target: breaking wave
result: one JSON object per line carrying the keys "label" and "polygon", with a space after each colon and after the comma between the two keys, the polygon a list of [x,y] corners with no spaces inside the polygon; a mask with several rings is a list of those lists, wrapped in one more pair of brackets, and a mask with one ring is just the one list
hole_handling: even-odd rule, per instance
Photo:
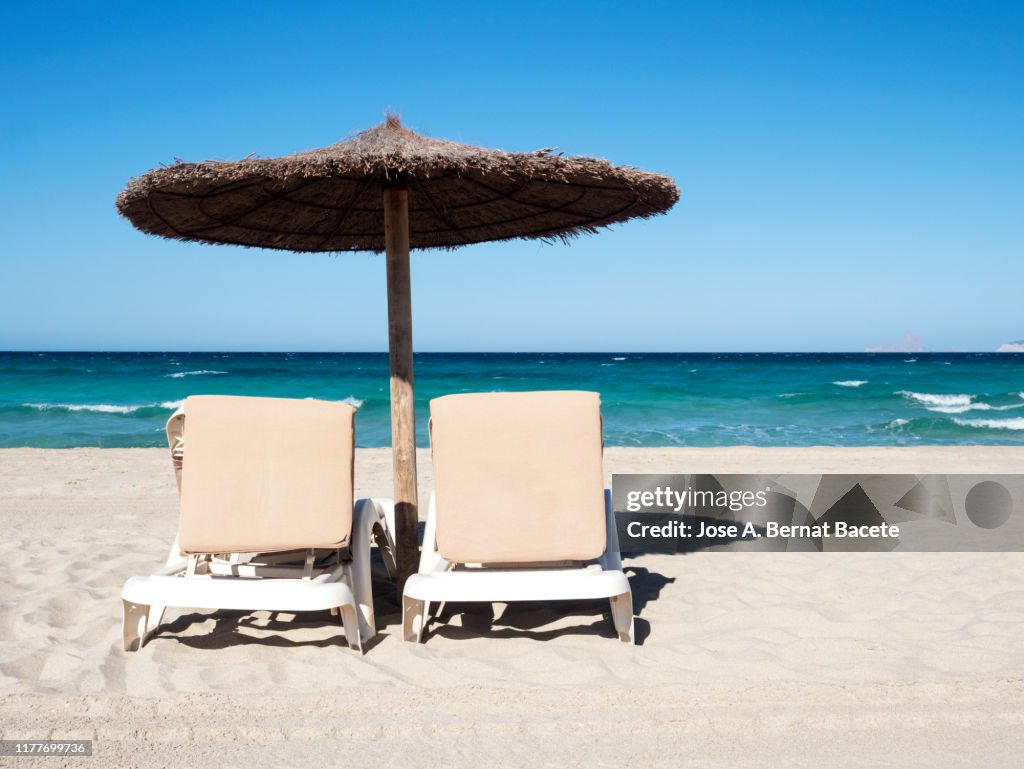
{"label": "breaking wave", "polygon": [[1019,418],[999,419],[968,419],[954,418],[954,422],[960,426],[998,430],[1010,430],[1017,431],[1024,430],[1024,418]]}
{"label": "breaking wave", "polygon": [[223,375],[229,372],[218,370],[198,370],[194,371],[177,372],[164,375],[165,376],[178,379],[190,376],[215,375]]}
{"label": "breaking wave", "polygon": [[38,403],[23,403],[21,406],[39,411],[85,412],[115,414],[131,414],[148,409],[175,410],[183,405],[184,400],[133,405],[99,404]]}

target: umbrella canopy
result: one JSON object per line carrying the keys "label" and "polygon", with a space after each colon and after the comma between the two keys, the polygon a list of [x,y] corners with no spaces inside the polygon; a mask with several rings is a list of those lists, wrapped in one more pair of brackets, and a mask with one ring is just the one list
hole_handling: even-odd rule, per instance
{"label": "umbrella canopy", "polygon": [[676,185],[666,177],[588,157],[565,157],[546,149],[528,153],[509,153],[425,137],[403,127],[396,117],[388,117],[387,122],[326,148],[275,158],[248,158],[233,162],[176,163],[132,180],[117,199],[118,211],[143,232],[178,239],[299,251],[383,251],[385,247],[381,185],[389,182],[406,183],[409,201],[409,239],[411,248],[450,248],[473,243],[519,238],[567,238],[634,217],[646,217],[666,211],[679,199]]}
{"label": "umbrella canopy", "polygon": [[176,162],[131,180],[116,200],[119,212],[145,233],[183,240],[309,252],[386,251],[397,560],[400,584],[416,567],[418,516],[409,252],[411,248],[452,248],[473,243],[519,238],[566,239],[624,220],[665,213],[680,196],[673,181],[664,176],[587,157],[565,157],[547,148],[530,153],[510,153],[424,137],[404,127],[391,115],[383,124],[322,149],[276,158],[249,157],[239,161]]}

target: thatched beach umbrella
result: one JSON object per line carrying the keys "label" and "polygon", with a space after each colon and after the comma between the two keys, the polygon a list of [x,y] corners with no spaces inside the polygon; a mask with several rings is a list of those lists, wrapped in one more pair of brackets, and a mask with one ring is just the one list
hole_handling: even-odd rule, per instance
{"label": "thatched beach umbrella", "polygon": [[409,254],[411,248],[451,248],[474,243],[520,238],[565,239],[631,218],[665,213],[678,199],[678,190],[670,178],[586,157],[564,157],[547,149],[529,153],[509,153],[424,137],[403,127],[397,118],[391,116],[382,124],[329,147],[277,158],[249,157],[239,161],[176,162],[131,180],[116,200],[119,212],[145,233],[183,240],[307,252],[386,251],[396,530],[400,578],[415,571],[417,504]]}

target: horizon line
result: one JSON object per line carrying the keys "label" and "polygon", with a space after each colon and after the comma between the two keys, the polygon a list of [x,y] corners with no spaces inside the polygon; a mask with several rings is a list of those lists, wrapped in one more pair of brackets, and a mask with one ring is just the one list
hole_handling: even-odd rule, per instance
{"label": "horizon line", "polygon": [[[879,351],[857,350],[682,350],[636,350],[611,349],[605,350],[432,350],[414,351],[414,355],[599,355],[616,354],[649,355],[797,355],[823,354],[828,355],[969,355],[983,354],[1004,355],[1024,355],[1022,351],[972,350]],[[165,355],[190,354],[335,355],[389,355],[389,350],[270,350],[248,349],[198,349],[194,350],[176,349],[1,349],[0,354],[161,354]]]}

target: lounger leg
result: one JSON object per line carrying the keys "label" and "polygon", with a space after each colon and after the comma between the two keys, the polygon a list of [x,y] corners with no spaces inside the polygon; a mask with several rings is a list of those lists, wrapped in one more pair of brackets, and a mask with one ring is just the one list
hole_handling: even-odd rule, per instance
{"label": "lounger leg", "polygon": [[365,562],[361,564],[357,556],[353,563],[349,564],[345,569],[343,580],[351,588],[356,604],[355,608],[358,619],[358,628],[361,640],[369,641],[376,635],[374,610],[370,581],[369,567]]}
{"label": "lounger leg", "polygon": [[348,568],[348,583],[356,600],[359,616],[359,630],[363,640],[370,640],[376,635],[375,618],[371,582],[370,551],[370,542],[373,537],[375,523],[380,520],[380,515],[372,500],[367,499],[357,501],[354,512],[352,550],[352,561]]}
{"label": "lounger leg", "polygon": [[362,643],[359,620],[356,607],[349,605],[342,605],[338,610],[343,624],[347,642],[350,648],[362,653]]}
{"label": "lounger leg", "polygon": [[610,601],[613,623],[621,641],[628,643],[633,643],[633,610],[631,593],[627,592],[616,596],[611,597]]}
{"label": "lounger leg", "polygon": [[430,602],[403,596],[403,625],[404,641],[421,643],[427,619],[427,614]]}
{"label": "lounger leg", "polygon": [[123,646],[125,651],[139,651],[145,642],[148,631],[148,622],[150,607],[146,605],[135,604],[122,599],[123,607]]}

